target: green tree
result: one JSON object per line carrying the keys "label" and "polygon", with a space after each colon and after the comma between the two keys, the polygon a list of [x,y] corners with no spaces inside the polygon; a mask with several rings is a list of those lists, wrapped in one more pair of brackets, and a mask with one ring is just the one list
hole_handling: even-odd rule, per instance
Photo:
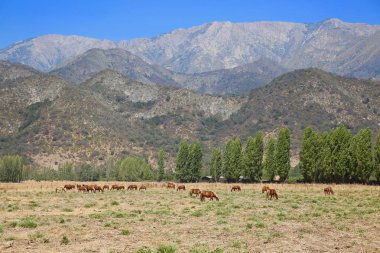
{"label": "green tree", "polygon": [[374,164],[375,176],[378,182],[379,180],[380,182],[380,133],[377,135],[376,142],[374,150]]}
{"label": "green tree", "polygon": [[189,154],[189,145],[187,141],[185,140],[181,140],[179,149],[177,154],[176,163],[176,173],[177,179],[181,181],[185,181],[189,180],[189,173],[188,168],[189,160],[188,162]]}
{"label": "green tree", "polygon": [[73,164],[69,162],[65,162],[65,163],[59,166],[58,171],[58,176],[60,180],[68,180],[73,181],[77,179],[74,170]]}
{"label": "green tree", "polygon": [[247,138],[247,141],[246,146],[244,150],[244,176],[249,178],[252,182],[255,178],[255,169],[254,165],[255,145],[255,138],[251,136]]}
{"label": "green tree", "polygon": [[316,181],[318,177],[318,169],[320,165],[319,162],[321,155],[321,142],[318,134],[311,127],[307,127],[304,131],[301,147],[300,156],[300,168],[303,178],[305,182],[309,182]]}
{"label": "green tree", "polygon": [[152,171],[151,167],[143,158],[131,156],[120,160],[116,162],[112,173],[115,180],[122,181],[133,181],[150,180],[154,180],[154,175]]}
{"label": "green tree", "polygon": [[241,142],[239,138],[234,139],[236,140],[229,140],[227,143],[224,154],[224,171],[227,181],[235,181],[239,180],[240,174],[241,176],[243,172],[242,165],[243,161],[242,156],[241,146]]}
{"label": "green tree", "polygon": [[331,130],[329,134],[328,141],[328,151],[329,149],[328,165],[326,168],[325,175],[328,182],[334,182],[339,183],[348,181],[352,172],[352,162],[350,158],[350,146],[352,135],[350,131],[346,129],[342,124],[340,126]]}
{"label": "green tree", "polygon": [[263,138],[264,136],[262,131],[258,132],[254,139],[255,143],[254,145],[253,160],[254,180],[261,180],[263,172],[263,163],[264,143]]}
{"label": "green tree", "polygon": [[163,150],[161,149],[160,149],[158,157],[158,181],[162,181],[164,179],[165,175],[164,162],[165,158],[165,154]]}
{"label": "green tree", "polygon": [[200,141],[197,141],[189,146],[189,154],[188,158],[189,162],[189,172],[190,176],[188,180],[187,181],[193,182],[197,182],[199,179],[201,175],[202,163],[202,159],[203,155],[202,148]]}
{"label": "green tree", "polygon": [[4,155],[0,160],[0,181],[7,182],[20,182],[22,179],[23,170],[24,162],[21,156],[17,155]]}
{"label": "green tree", "polygon": [[212,152],[212,156],[210,166],[210,173],[213,178],[217,181],[219,181],[219,179],[222,175],[222,165],[223,167],[222,161],[222,157],[220,149],[216,148],[214,148]]}
{"label": "green tree", "polygon": [[351,181],[358,182],[363,182],[368,183],[368,182],[373,170],[372,144],[371,142],[372,134],[370,129],[366,128],[360,130],[352,139],[350,145],[350,157],[351,161],[350,166],[349,177]]}
{"label": "green tree", "polygon": [[276,170],[279,176],[281,181],[285,181],[287,179],[290,168],[290,130],[287,128],[282,128],[279,133],[279,135],[276,150]]}
{"label": "green tree", "polygon": [[268,141],[266,148],[264,164],[265,177],[272,181],[274,178],[276,174],[276,156],[275,158],[276,152],[276,141],[275,139],[271,137]]}

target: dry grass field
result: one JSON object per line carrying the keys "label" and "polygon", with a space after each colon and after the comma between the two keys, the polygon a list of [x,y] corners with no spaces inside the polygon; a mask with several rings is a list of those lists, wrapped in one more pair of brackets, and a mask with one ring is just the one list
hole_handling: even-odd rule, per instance
{"label": "dry grass field", "polygon": [[[242,185],[242,192],[229,192],[231,185],[223,184],[186,184],[187,192],[179,192],[161,187],[162,184],[146,183],[148,187],[147,191],[107,191],[103,193],[82,193],[75,190],[64,193],[55,193],[54,189],[59,186],[63,186],[65,182],[26,182],[18,184],[0,184],[0,252],[174,252],[319,252],[380,252],[380,186],[344,185],[332,185],[336,195],[326,197],[323,192],[324,185],[272,185],[278,190],[279,200],[267,200],[261,192],[261,184]],[[188,191],[192,186],[215,191],[221,200],[200,202],[199,198],[193,198],[188,195]],[[97,184],[104,185],[104,181]]]}

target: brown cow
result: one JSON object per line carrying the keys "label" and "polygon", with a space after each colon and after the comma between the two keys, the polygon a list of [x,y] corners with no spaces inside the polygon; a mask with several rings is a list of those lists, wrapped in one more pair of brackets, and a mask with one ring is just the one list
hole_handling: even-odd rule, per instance
{"label": "brown cow", "polygon": [[233,187],[232,185],[231,192],[234,191],[239,191],[240,192],[241,191],[241,187],[238,185],[234,185]]}
{"label": "brown cow", "polygon": [[324,191],[325,195],[331,195],[329,194],[333,195],[334,194],[333,190],[331,186],[327,186],[329,187],[324,188]]}
{"label": "brown cow", "polygon": [[268,189],[266,192],[266,196],[268,200],[270,196],[270,198],[271,200],[274,196],[277,200],[278,198],[278,197],[277,193],[275,189]]}
{"label": "brown cow", "polygon": [[262,190],[262,194],[263,193],[270,189],[268,186],[263,186]]}
{"label": "brown cow", "polygon": [[171,189],[175,189],[175,184],[170,182],[167,183],[167,188],[169,189],[173,188]]}
{"label": "brown cow", "polygon": [[177,185],[177,191],[182,190],[186,190],[186,189],[185,185]]}
{"label": "brown cow", "polygon": [[145,185],[141,185],[139,188],[139,191],[143,190],[147,190],[146,186]]}
{"label": "brown cow", "polygon": [[201,190],[199,189],[191,189],[189,193],[189,195],[192,197],[194,195],[198,196],[197,197],[201,194]]}
{"label": "brown cow", "polygon": [[127,188],[127,190],[137,190],[138,188],[138,186],[136,185],[129,185]]}
{"label": "brown cow", "polygon": [[74,188],[77,187],[73,184],[66,184],[66,186],[65,184],[63,188],[66,190],[76,189]]}
{"label": "brown cow", "polygon": [[200,199],[201,201],[205,201],[205,198],[210,198],[210,200],[213,200],[215,198],[218,202],[219,200],[219,199],[215,193],[211,191],[202,191],[200,195]]}
{"label": "brown cow", "polygon": [[103,187],[103,191],[107,189],[108,191],[110,189],[108,185],[104,185]]}

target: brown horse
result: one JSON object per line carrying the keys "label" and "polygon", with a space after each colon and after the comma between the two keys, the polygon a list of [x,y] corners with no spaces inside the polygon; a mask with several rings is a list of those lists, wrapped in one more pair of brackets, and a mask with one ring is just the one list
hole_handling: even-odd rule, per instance
{"label": "brown horse", "polygon": [[170,182],[167,183],[167,188],[169,189],[173,188],[171,189],[175,189],[175,184]]}
{"label": "brown horse", "polygon": [[94,192],[95,194],[95,190],[93,185],[84,185],[85,189],[86,187],[87,192]]}
{"label": "brown horse", "polygon": [[210,200],[213,200],[215,198],[218,202],[219,200],[218,196],[213,192],[211,191],[202,191],[200,195],[200,199],[201,201],[205,201],[205,198],[210,198]]}
{"label": "brown horse", "polygon": [[138,188],[138,186],[136,185],[129,185],[127,188],[127,190],[137,190]]}
{"label": "brown horse", "polygon": [[268,200],[270,196],[270,198],[271,200],[274,196],[277,200],[278,198],[278,197],[277,193],[275,189],[268,189],[266,192],[266,196]]}
{"label": "brown horse", "polygon": [[199,189],[191,189],[189,193],[189,195],[192,197],[194,195],[198,196],[197,197],[201,194],[201,190]]}
{"label": "brown horse", "polygon": [[65,184],[63,188],[66,190],[76,189],[74,188],[77,187],[73,184],[66,184],[66,186]]}
{"label": "brown horse", "polygon": [[120,186],[119,186],[115,184],[111,186],[111,190],[120,190],[121,189]]}
{"label": "brown horse", "polygon": [[331,195],[329,194],[333,195],[334,194],[333,190],[331,186],[327,186],[329,187],[324,188],[324,191],[325,195]]}
{"label": "brown horse", "polygon": [[103,191],[107,189],[108,191],[110,189],[108,185],[104,185],[103,187]]}
{"label": "brown horse", "polygon": [[83,192],[87,191],[87,188],[84,186],[81,186],[77,187],[78,191],[82,191]]}
{"label": "brown horse", "polygon": [[139,188],[139,191],[143,190],[147,190],[146,186],[145,185],[141,185]]}
{"label": "brown horse", "polygon": [[241,191],[241,187],[238,185],[234,185],[233,187],[232,185],[231,192],[234,191],[239,191],[240,192]]}
{"label": "brown horse", "polygon": [[61,187],[57,187],[55,190],[56,194],[58,192],[65,192],[66,191],[65,188]]}
{"label": "brown horse", "polygon": [[270,189],[268,186],[263,186],[262,190],[262,194],[263,193]]}
{"label": "brown horse", "polygon": [[100,192],[104,192],[103,188],[100,186],[95,185],[93,188],[94,188],[94,192],[99,191]]}
{"label": "brown horse", "polygon": [[182,190],[186,190],[186,189],[185,185],[178,185],[177,187],[177,191]]}

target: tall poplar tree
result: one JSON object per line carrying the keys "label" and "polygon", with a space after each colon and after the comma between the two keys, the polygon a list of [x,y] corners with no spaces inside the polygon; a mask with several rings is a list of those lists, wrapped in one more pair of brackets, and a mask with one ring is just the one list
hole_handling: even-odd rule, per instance
{"label": "tall poplar tree", "polygon": [[318,177],[318,169],[320,166],[319,162],[321,157],[321,143],[320,139],[318,135],[311,127],[307,127],[304,131],[301,147],[300,156],[300,168],[305,182],[309,182],[316,181]]}
{"label": "tall poplar tree", "polygon": [[268,141],[267,145],[266,143],[265,154],[264,167],[265,175],[268,179],[272,181],[274,178],[276,174],[276,156],[275,158],[276,152],[276,141],[272,136]]}
{"label": "tall poplar tree", "polygon": [[250,136],[247,141],[246,147],[244,151],[244,176],[249,178],[252,182],[255,178],[254,157],[255,147],[255,139],[251,136]]}
{"label": "tall poplar tree", "polygon": [[193,182],[197,182],[201,176],[202,162],[203,155],[202,148],[200,141],[199,140],[194,143],[190,145],[189,154],[189,172],[190,176],[187,181]]}
{"label": "tall poplar tree", "polygon": [[181,140],[179,149],[177,154],[176,163],[176,176],[178,180],[183,181],[187,181],[189,177],[188,167],[189,149],[189,145],[187,141],[188,140]]}
{"label": "tall poplar tree", "polygon": [[377,136],[374,151],[374,164],[375,176],[378,182],[379,180],[380,182],[380,132]]}
{"label": "tall poplar tree", "polygon": [[350,146],[350,157],[351,161],[349,169],[349,174],[351,181],[356,182],[361,182],[365,183],[368,182],[370,176],[371,176],[373,168],[372,145],[371,141],[372,135],[371,130],[367,128],[362,129],[352,138]]}
{"label": "tall poplar tree", "polygon": [[210,173],[213,178],[217,181],[219,181],[219,179],[222,175],[222,158],[220,149],[214,148],[212,152],[212,155],[210,167]]}
{"label": "tall poplar tree", "polygon": [[287,128],[282,128],[280,131],[277,144],[276,151],[276,170],[279,176],[281,181],[285,181],[287,179],[290,168],[290,130]]}
{"label": "tall poplar tree", "polygon": [[161,149],[160,149],[158,157],[158,181],[162,181],[164,179],[165,175],[164,163],[165,155],[164,151]]}
{"label": "tall poplar tree", "polygon": [[259,131],[255,137],[254,142],[253,162],[254,176],[254,180],[259,180],[262,178],[263,170],[263,159],[264,145],[263,136],[264,138],[263,132]]}

